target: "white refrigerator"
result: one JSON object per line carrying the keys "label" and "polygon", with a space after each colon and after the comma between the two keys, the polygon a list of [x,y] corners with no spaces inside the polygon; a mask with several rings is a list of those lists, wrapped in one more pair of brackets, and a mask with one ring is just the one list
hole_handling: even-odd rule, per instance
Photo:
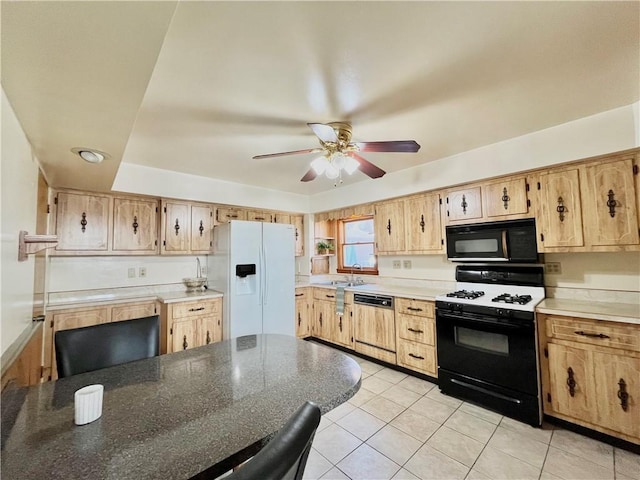
{"label": "white refrigerator", "polygon": [[224,294],[223,301],[223,339],[261,333],[271,333],[295,335],[295,232],[293,225],[233,220],[226,224],[214,226],[214,253],[209,255],[208,266],[209,287],[220,291]]}

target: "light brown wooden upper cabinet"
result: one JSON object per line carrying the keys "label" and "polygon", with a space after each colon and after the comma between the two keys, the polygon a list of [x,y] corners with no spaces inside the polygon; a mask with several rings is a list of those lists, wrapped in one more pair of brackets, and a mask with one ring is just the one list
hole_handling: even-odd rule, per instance
{"label": "light brown wooden upper cabinet", "polygon": [[625,158],[612,162],[595,162],[584,167],[583,204],[583,222],[587,244],[595,246],[639,245],[638,217],[634,184],[634,167],[632,158]]}
{"label": "light brown wooden upper cabinet", "polygon": [[375,204],[374,217],[374,226],[376,245],[378,254],[394,253],[405,251],[404,200],[396,200],[386,202]]}
{"label": "light brown wooden upper cabinet", "polygon": [[442,253],[444,248],[443,233],[440,210],[441,197],[439,193],[429,193],[407,198],[404,202],[405,249],[407,254]]}
{"label": "light brown wooden upper cabinet", "polygon": [[158,254],[157,228],[158,204],[157,199],[150,199],[114,197],[113,218],[113,251],[120,253],[151,254]]}
{"label": "light brown wooden upper cabinet", "polygon": [[579,173],[577,168],[553,172],[546,172],[532,178],[530,184],[535,186],[537,193],[536,204],[537,210],[536,215],[538,235],[538,246],[539,250],[550,247],[575,247],[584,245],[582,225],[582,214],[579,179]]}
{"label": "light brown wooden upper cabinet", "polygon": [[271,212],[259,210],[247,210],[247,220],[252,221],[256,221],[272,223],[272,216]]}
{"label": "light brown wooden upper cabinet", "polygon": [[70,254],[81,255],[108,251],[110,246],[108,241],[109,237],[111,197],[105,195],[87,194],[79,192],[58,192],[54,201],[56,206],[55,233],[58,237],[58,244],[55,251],[51,251],[51,255]]}
{"label": "light brown wooden upper cabinet", "polygon": [[216,223],[218,224],[227,223],[231,220],[247,220],[247,211],[241,208],[221,205],[216,207]]}
{"label": "light brown wooden upper cabinet", "polygon": [[168,200],[162,199],[162,223],[161,234],[162,240],[161,253],[168,254],[188,254],[209,253],[212,246],[213,210],[211,205],[196,204],[174,200]]}
{"label": "light brown wooden upper cabinet", "polygon": [[446,202],[447,223],[454,222],[463,222],[482,219],[483,215],[481,200],[481,187],[476,187],[464,188],[447,192]]}
{"label": "light brown wooden upper cabinet", "polygon": [[292,224],[292,215],[283,213],[276,213],[272,214],[272,219],[273,223],[290,224]]}
{"label": "light brown wooden upper cabinet", "polygon": [[291,222],[294,226],[295,230],[295,256],[304,256],[304,215],[292,215]]}
{"label": "light brown wooden upper cabinet", "polygon": [[522,215],[528,213],[526,181],[524,177],[519,178],[509,178],[486,184],[482,187],[483,199],[483,204],[486,217],[500,217],[508,215]]}

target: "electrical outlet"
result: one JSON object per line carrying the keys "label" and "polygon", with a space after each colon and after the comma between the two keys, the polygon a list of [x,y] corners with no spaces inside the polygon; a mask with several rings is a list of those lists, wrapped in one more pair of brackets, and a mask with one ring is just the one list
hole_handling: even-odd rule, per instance
{"label": "electrical outlet", "polygon": [[393,269],[400,269],[401,267],[401,261],[399,260],[394,260],[393,263]]}
{"label": "electrical outlet", "polygon": [[546,273],[549,274],[559,275],[562,273],[561,264],[560,262],[548,262],[545,264],[546,268]]}
{"label": "electrical outlet", "polygon": [[128,267],[128,278],[135,278],[136,274],[135,273],[135,269],[134,267],[130,267],[129,269]]}
{"label": "electrical outlet", "polygon": [[412,268],[412,264],[411,260],[404,260],[403,263],[403,268],[407,269],[411,269]]}
{"label": "electrical outlet", "polygon": [[147,274],[146,267],[139,267],[139,277],[146,277]]}

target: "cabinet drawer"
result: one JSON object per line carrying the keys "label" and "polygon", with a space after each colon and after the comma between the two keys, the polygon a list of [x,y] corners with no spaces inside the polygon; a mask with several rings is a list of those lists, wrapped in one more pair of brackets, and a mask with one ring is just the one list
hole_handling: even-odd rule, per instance
{"label": "cabinet drawer", "polygon": [[608,322],[586,319],[560,316],[546,316],[547,337],[594,345],[603,346],[627,350],[640,351],[640,328],[636,325]]}
{"label": "cabinet drawer", "polygon": [[425,373],[433,376],[437,376],[436,368],[435,347],[407,340],[399,340],[397,351],[397,361],[398,365]]}
{"label": "cabinet drawer", "polygon": [[431,345],[435,345],[435,325],[433,319],[402,314],[398,314],[396,318],[397,320],[398,336],[403,339]]}
{"label": "cabinet drawer", "polygon": [[217,300],[210,300],[206,301],[186,302],[177,303],[172,306],[172,318],[175,319],[188,317],[203,316],[218,313],[220,312],[221,302]]}
{"label": "cabinet drawer", "polygon": [[325,288],[315,288],[313,292],[314,296],[314,299],[324,301],[335,301],[336,297],[336,293],[335,289]]}
{"label": "cabinet drawer", "polygon": [[395,305],[396,313],[401,314],[425,317],[434,318],[434,306],[433,302],[411,299],[397,297]]}

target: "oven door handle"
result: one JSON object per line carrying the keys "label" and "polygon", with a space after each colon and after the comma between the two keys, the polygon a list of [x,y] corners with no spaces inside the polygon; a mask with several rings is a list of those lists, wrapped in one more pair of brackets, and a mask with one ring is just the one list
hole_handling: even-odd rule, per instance
{"label": "oven door handle", "polygon": [[502,322],[481,317],[473,314],[459,315],[454,315],[447,313],[438,313],[435,320],[444,319],[455,321],[459,323],[462,322],[469,326],[478,325],[494,326],[503,329],[508,329],[512,330],[529,328],[529,326],[521,324],[515,324]]}

